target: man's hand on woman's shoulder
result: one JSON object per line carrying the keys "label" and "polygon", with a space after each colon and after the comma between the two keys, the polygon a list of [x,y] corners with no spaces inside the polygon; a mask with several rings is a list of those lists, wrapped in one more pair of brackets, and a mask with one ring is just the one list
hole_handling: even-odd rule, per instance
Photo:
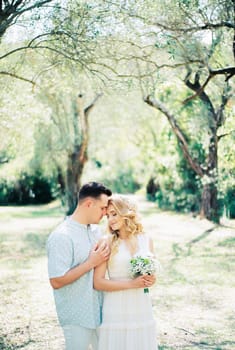
{"label": "man's hand on woman's shoulder", "polygon": [[108,260],[110,255],[110,248],[108,244],[104,239],[100,239],[100,241],[95,244],[95,245],[90,252],[88,259],[89,263],[93,266],[91,267],[95,267]]}

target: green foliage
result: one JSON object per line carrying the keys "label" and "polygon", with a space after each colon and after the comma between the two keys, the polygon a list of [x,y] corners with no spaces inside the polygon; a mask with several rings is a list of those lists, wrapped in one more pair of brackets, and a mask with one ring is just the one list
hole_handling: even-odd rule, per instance
{"label": "green foliage", "polygon": [[219,168],[218,185],[219,199],[222,212],[229,218],[235,218],[235,133],[230,131],[234,129],[234,113],[231,107],[227,110],[228,116],[226,126],[222,127],[220,133],[221,134],[228,135],[220,140],[220,145],[218,157],[219,157]]}
{"label": "green foliage", "polygon": [[228,187],[226,190],[225,195],[224,193],[223,203],[225,207],[226,211],[226,216],[231,219],[235,219],[235,185],[232,187]]}
{"label": "green foliage", "polygon": [[32,175],[26,173],[22,173],[19,178],[11,181],[5,179],[1,180],[0,185],[0,205],[13,204],[18,204],[22,205],[27,204],[42,204],[50,202],[51,200],[55,198],[55,185],[51,179],[46,178],[39,172]]}
{"label": "green foliage", "polygon": [[175,183],[173,178],[171,178],[171,184],[172,189],[170,191],[169,187],[161,188],[159,190],[155,195],[155,199],[158,204],[159,208],[181,212],[198,212],[200,207],[200,197],[198,193],[192,193],[190,188],[189,189],[183,185],[178,187]]}
{"label": "green foliage", "polygon": [[135,177],[134,174],[133,170],[131,168],[127,169],[120,167],[118,171],[112,174],[110,174],[106,177],[102,178],[101,181],[107,186],[111,188],[113,192],[120,193],[134,193],[140,188],[140,184]]}
{"label": "green foliage", "polygon": [[[155,193],[153,192],[151,196],[147,196],[149,199],[157,202],[160,208],[182,212],[198,212],[200,208],[201,188],[200,182],[196,174],[189,165],[184,157],[181,149],[176,142],[172,140],[172,146],[169,142],[167,146],[169,150],[173,147],[172,156],[168,152],[166,159],[169,159],[165,164],[160,162],[156,163],[155,172],[154,170],[155,177],[154,181],[155,189]],[[202,144],[194,142],[191,146],[191,151],[200,162],[203,162],[205,158],[205,152]],[[173,153],[173,151],[177,151],[177,153]],[[172,134],[171,130],[169,134]]]}
{"label": "green foliage", "polygon": [[[178,157],[175,164],[172,164],[172,168],[161,166],[157,168],[157,174],[154,182],[156,187],[154,195],[146,197],[149,199],[157,202],[160,208],[183,212],[199,212],[200,209],[202,185],[200,179],[188,164],[183,155],[179,146],[177,146]],[[219,190],[218,203],[218,211],[221,217],[225,208],[226,217],[231,219],[235,218],[235,190],[234,179],[230,175],[228,178],[228,173],[226,169],[224,169],[225,173],[222,179],[226,178],[222,187],[218,185]],[[193,143],[191,146],[191,151],[199,162],[203,163],[205,160],[205,152],[202,144],[198,143]],[[174,167],[176,171],[172,171]]]}
{"label": "green foliage", "polygon": [[[175,209],[178,211],[188,211],[197,212],[200,210],[201,194],[201,187],[200,182],[197,175],[189,165],[184,156],[180,147],[178,145],[177,149],[179,156],[179,161],[176,168],[179,175],[182,180],[182,185],[178,188],[176,188],[176,197],[177,199],[175,205]],[[203,164],[205,160],[205,152],[202,145],[199,143],[193,143],[191,146],[191,152],[199,163]]]}

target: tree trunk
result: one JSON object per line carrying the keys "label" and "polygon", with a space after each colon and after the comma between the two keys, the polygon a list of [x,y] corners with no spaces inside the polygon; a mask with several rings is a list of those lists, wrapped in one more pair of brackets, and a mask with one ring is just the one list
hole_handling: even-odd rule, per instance
{"label": "tree trunk", "polygon": [[78,193],[81,186],[81,178],[83,171],[85,165],[88,159],[88,153],[87,155],[89,140],[89,128],[88,117],[90,112],[94,106],[101,94],[97,95],[92,103],[88,107],[84,108],[83,103],[83,96],[79,93],[76,103],[74,114],[74,128],[75,138],[74,145],[72,151],[68,155],[67,161],[66,180],[66,191],[67,213],[69,215],[73,212],[77,204],[78,197]]}
{"label": "tree trunk", "polygon": [[79,159],[80,150],[69,155],[68,155],[67,176],[66,191],[67,213],[67,215],[70,215],[74,210],[77,204],[77,200],[78,192],[80,188],[81,184],[81,178],[86,159],[83,159],[81,162]]}
{"label": "tree trunk", "polygon": [[207,218],[207,219],[218,223],[219,221],[218,199],[217,198],[218,191],[217,190],[217,185],[218,163],[218,140],[216,127],[213,131],[213,134],[210,139],[209,150],[207,165],[207,172],[206,179],[204,182],[202,195],[201,206],[200,216]]}
{"label": "tree trunk", "polygon": [[203,188],[200,215],[203,219],[204,217],[211,221],[213,221],[219,223],[218,207],[217,202],[217,186],[213,183],[209,183],[211,184],[205,184]]}
{"label": "tree trunk", "polygon": [[148,182],[147,186],[146,187],[146,191],[148,199],[152,200],[153,201],[155,200],[156,194],[160,189],[160,186],[155,177],[151,177]]}
{"label": "tree trunk", "polygon": [[58,164],[57,167],[57,182],[59,186],[59,190],[62,197],[64,197],[66,192],[66,188],[65,177],[61,168]]}
{"label": "tree trunk", "polygon": [[68,153],[67,163],[66,180],[66,194],[67,210],[67,214],[70,215],[74,210],[77,204],[77,200],[78,192],[80,188],[81,184],[81,178],[84,166],[87,160],[88,134],[88,122],[87,117],[84,110],[83,103],[83,97],[80,93],[76,101],[74,113],[74,134],[75,132],[74,144],[72,152]]}
{"label": "tree trunk", "polygon": [[[161,111],[167,118],[169,122],[183,152],[184,156],[188,163],[195,172],[202,180],[203,185],[203,189],[201,201],[201,205],[200,216],[208,219],[215,222],[219,222],[219,215],[217,199],[217,184],[218,162],[218,157],[217,153],[218,147],[218,138],[217,133],[218,125],[215,123],[216,117],[214,114],[213,106],[208,107],[208,115],[211,121],[210,130],[210,139],[208,151],[208,157],[205,164],[200,164],[198,160],[193,158],[189,150],[189,146],[186,138],[183,132],[178,124],[177,125],[176,119],[172,113],[159,101],[157,99],[147,95],[147,98],[145,98],[145,102],[157,109]],[[206,96],[204,92],[203,98],[206,99]],[[211,111],[213,109],[213,114]]]}

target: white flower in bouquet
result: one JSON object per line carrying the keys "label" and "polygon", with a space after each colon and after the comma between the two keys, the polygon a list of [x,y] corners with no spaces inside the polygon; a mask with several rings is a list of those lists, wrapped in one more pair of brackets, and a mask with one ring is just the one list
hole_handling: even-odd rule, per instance
{"label": "white flower in bouquet", "polygon": [[[151,275],[160,272],[161,268],[161,265],[151,253],[147,253],[149,254],[141,255],[139,254],[133,257],[130,261],[130,273],[133,278],[137,277],[141,275]],[[145,288],[143,292],[148,293],[149,292],[149,288]]]}

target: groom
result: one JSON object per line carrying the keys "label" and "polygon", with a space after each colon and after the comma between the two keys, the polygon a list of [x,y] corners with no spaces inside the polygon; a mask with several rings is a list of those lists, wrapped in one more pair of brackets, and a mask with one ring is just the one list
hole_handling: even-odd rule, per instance
{"label": "groom", "polygon": [[96,350],[97,344],[97,338],[96,329],[99,325],[101,321],[101,309],[102,295],[97,291],[93,289],[93,275],[94,267],[109,259],[110,252],[107,245],[97,243],[100,237],[100,231],[97,225],[106,213],[109,197],[113,193],[102,184],[95,182],[90,182],[81,187],[78,196],[78,204],[73,214],[57,227],[50,235],[47,242],[48,262],[48,268],[50,283],[53,288],[57,314],[65,336],[66,350],[88,350],[89,345],[92,345],[92,350]]}

